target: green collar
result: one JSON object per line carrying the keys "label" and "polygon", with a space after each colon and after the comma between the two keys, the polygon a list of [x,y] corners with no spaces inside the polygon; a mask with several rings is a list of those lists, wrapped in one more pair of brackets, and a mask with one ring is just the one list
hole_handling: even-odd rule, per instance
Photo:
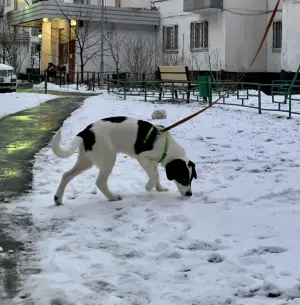
{"label": "green collar", "polygon": [[[165,141],[164,150],[161,158],[158,163],[162,163],[165,159],[167,155],[168,151],[169,142],[168,135],[168,131],[165,132],[166,137],[165,135]],[[154,130],[154,126],[152,126],[148,132],[145,138],[143,143],[145,144],[148,140],[150,136],[153,131]],[[160,127],[156,126],[155,127],[156,128],[159,130],[159,128]]]}

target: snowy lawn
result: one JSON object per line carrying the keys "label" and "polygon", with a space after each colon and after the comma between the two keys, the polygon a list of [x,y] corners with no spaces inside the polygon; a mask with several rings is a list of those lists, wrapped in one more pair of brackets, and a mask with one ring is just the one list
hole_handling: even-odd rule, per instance
{"label": "snowy lawn", "polygon": [[[85,85],[79,85],[77,90],[77,86],[76,84],[72,84],[62,85],[60,86],[56,84],[48,82],[47,85],[47,89],[49,90],[58,91],[71,92],[90,93],[99,93],[107,91],[107,90],[95,88],[95,91],[89,90],[87,90],[87,86]],[[34,85],[33,86],[34,89],[39,89],[44,90],[45,88],[45,82],[41,82],[40,84]]]}
{"label": "snowy lawn", "polygon": [[32,108],[36,107],[45,102],[52,99],[58,97],[54,95],[34,93],[3,93],[1,94],[0,95],[0,118],[2,117],[25,109]]}
{"label": "snowy lawn", "polygon": [[[193,184],[193,198],[184,198],[180,196],[174,184],[168,180],[161,168],[161,183],[171,190],[165,193],[145,192],[146,175],[135,160],[120,155],[109,182],[112,190],[124,195],[124,199],[119,202],[107,202],[94,186],[98,170],[94,168],[78,177],[70,183],[66,191],[63,206],[54,207],[53,196],[63,172],[73,166],[77,156],[62,160],[55,157],[48,147],[42,150],[35,158],[33,192],[10,206],[13,210],[27,208],[33,215],[35,229],[30,237],[35,239],[34,260],[25,267],[42,271],[27,277],[22,295],[27,294],[27,302],[30,298],[35,305],[53,304],[70,305],[229,305],[279,305],[300,303],[300,226],[299,187],[300,146],[299,119],[277,119],[277,113],[258,115],[255,110],[231,107],[216,106],[171,132],[185,148],[190,157],[196,164],[198,179]],[[168,119],[154,122],[166,126],[198,110],[197,105],[157,105],[142,102],[135,98],[129,98],[125,101],[113,95],[104,94],[96,97],[91,97],[63,124],[63,138],[65,144],[88,124],[101,118],[114,115],[129,115],[137,118],[150,119],[152,111],[159,108],[167,109]]]}

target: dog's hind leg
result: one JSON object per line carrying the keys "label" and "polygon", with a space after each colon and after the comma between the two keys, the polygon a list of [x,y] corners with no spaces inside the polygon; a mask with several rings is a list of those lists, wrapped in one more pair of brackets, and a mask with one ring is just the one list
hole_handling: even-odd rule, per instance
{"label": "dog's hind leg", "polygon": [[116,161],[116,155],[114,152],[110,151],[106,154],[103,155],[107,156],[102,161],[101,159],[100,170],[98,177],[96,181],[96,185],[101,192],[106,196],[109,201],[117,201],[122,199],[122,196],[115,194],[114,194],[109,190],[108,185],[108,179],[110,175],[111,174]]}
{"label": "dog's hind leg", "polygon": [[93,165],[92,161],[85,157],[79,155],[79,156],[76,163],[73,168],[63,174],[59,185],[55,195],[54,200],[56,205],[60,205],[62,204],[62,200],[65,189],[68,183],[74,178],[85,171],[91,168]]}

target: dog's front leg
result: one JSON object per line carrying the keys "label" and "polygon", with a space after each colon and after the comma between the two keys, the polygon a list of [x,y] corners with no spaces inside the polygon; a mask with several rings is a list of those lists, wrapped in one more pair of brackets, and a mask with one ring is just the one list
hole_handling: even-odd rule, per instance
{"label": "dog's front leg", "polygon": [[138,160],[138,161],[143,169],[145,170],[149,178],[149,179],[145,187],[146,190],[149,191],[153,189],[157,184],[159,180],[159,177],[157,167],[157,163],[153,161],[146,157],[140,157]]}
{"label": "dog's front leg", "polygon": [[161,184],[159,179],[155,187],[158,192],[164,192],[168,191],[168,188],[164,188]]}
{"label": "dog's front leg", "polygon": [[161,192],[163,191],[167,191],[167,189],[162,187],[160,183],[158,170],[158,166],[157,162],[151,160],[145,157],[138,159],[139,162],[142,167],[146,172],[149,178],[149,180],[144,188],[148,191],[152,190],[155,187],[157,191]]}

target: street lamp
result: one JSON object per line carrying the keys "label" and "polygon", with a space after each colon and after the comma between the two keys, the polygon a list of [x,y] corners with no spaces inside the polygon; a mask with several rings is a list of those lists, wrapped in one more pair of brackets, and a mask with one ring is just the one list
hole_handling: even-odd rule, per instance
{"label": "street lamp", "polygon": [[38,45],[38,50],[39,64],[39,73],[40,75],[41,59],[41,44],[42,34],[39,34],[38,36],[39,40]]}

